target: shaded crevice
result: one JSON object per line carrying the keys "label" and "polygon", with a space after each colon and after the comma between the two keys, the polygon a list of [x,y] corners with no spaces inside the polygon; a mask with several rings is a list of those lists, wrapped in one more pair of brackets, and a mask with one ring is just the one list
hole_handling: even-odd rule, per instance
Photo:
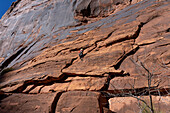
{"label": "shaded crevice", "polygon": [[167,44],[163,44],[155,47],[156,48],[166,46],[170,45],[170,43],[165,43]]}
{"label": "shaded crevice", "polygon": [[136,47],[128,52],[124,54],[120,57],[118,59],[111,67],[114,67],[115,69],[119,69],[119,68],[124,60],[129,56],[135,54],[139,48],[139,46]]}
{"label": "shaded crevice", "polygon": [[[100,95],[99,99],[98,100],[100,111],[100,113],[104,113],[103,108],[104,107],[108,107],[107,103],[108,105],[106,98],[104,98]],[[103,102],[105,99],[105,103]],[[104,104],[105,104],[105,105],[104,106]]]}
{"label": "shaded crevice", "polygon": [[17,57],[17,61],[19,59],[31,49],[39,40],[36,41],[36,42],[32,44],[29,48],[24,51],[24,53],[22,53],[22,54],[18,59]]}
{"label": "shaded crevice", "polygon": [[79,77],[95,77],[102,78],[106,76],[100,75],[95,75],[81,74],[71,73],[63,72],[62,76],[64,76],[61,78],[66,79],[69,77],[74,77],[78,76]]}
{"label": "shaded crevice", "polygon": [[151,94],[152,95],[159,96],[161,93],[161,96],[167,96],[169,94],[168,90],[169,92],[170,88],[163,88],[151,87],[150,91],[149,88],[148,87],[144,87],[142,88],[126,89],[120,89],[110,90],[100,92],[105,96],[105,97],[109,99],[109,98],[118,97],[131,97],[132,95],[137,96],[148,96],[149,94],[149,90]]}
{"label": "shaded crevice", "polygon": [[[1,63],[0,70],[4,69],[6,67],[12,62],[16,59],[17,60],[20,59],[23,55],[26,54],[39,40],[38,40],[32,44],[28,49],[26,49],[28,46],[25,46],[21,48],[13,54],[3,62]],[[24,52],[23,54],[22,52]],[[17,58],[19,56],[19,58]],[[17,59],[16,58],[17,58]]]}
{"label": "shaded crevice", "polygon": [[5,99],[6,98],[12,94],[10,94],[4,93],[4,92],[0,90],[0,102],[1,104],[1,100]]}
{"label": "shaded crevice", "polygon": [[74,61],[78,59],[78,57],[76,57],[72,59],[71,62],[67,63],[65,66],[65,68],[64,66],[62,70],[61,68],[61,73],[63,70],[64,68],[65,69],[72,65]]}
{"label": "shaded crevice", "polygon": [[51,105],[51,107],[49,111],[49,113],[55,113],[57,105],[58,102],[62,94],[63,93],[65,92],[57,92],[57,93]]}
{"label": "shaded crevice", "polygon": [[128,40],[135,39],[139,36],[141,29],[142,28],[144,24],[147,24],[145,23],[141,23],[138,25],[138,29],[137,30],[133,35],[124,37],[125,38],[121,38],[117,40],[115,40],[110,42],[105,45],[107,47],[117,43],[122,42]]}
{"label": "shaded crevice", "polygon": [[[90,17],[91,15],[91,9],[90,4],[91,6],[91,0],[89,4],[88,5],[87,7],[86,5],[86,8],[79,10],[81,11],[76,10],[76,14],[82,16],[84,17],[82,18],[86,17]],[[77,1],[76,1],[72,4],[75,5]]]}
{"label": "shaded crevice", "polygon": [[46,86],[42,86],[39,90],[38,93],[40,93],[42,89],[43,88]]}
{"label": "shaded crevice", "polygon": [[100,111],[100,113],[116,113],[112,111],[109,109],[109,100],[108,102],[109,98],[105,96],[103,92],[100,92],[100,95],[98,100]]}
{"label": "shaded crevice", "polygon": [[[114,31],[110,32],[107,36],[107,37],[101,39],[95,42],[95,46],[97,47],[97,43],[102,42],[100,41],[105,41],[107,39],[112,35],[115,30],[116,32],[116,28]],[[100,48],[100,47],[99,46],[99,48]]]}
{"label": "shaded crevice", "polygon": [[83,17],[88,17],[92,14],[91,13],[90,2],[87,8],[88,9],[84,9],[79,12],[81,13]]}
{"label": "shaded crevice", "polygon": [[[17,89],[10,92],[11,93],[21,93],[30,85],[35,85],[32,87],[26,92],[24,93],[28,93],[32,90],[38,86],[43,85],[49,85],[53,84],[57,82],[59,83],[62,82],[59,78],[53,77],[48,76],[46,79],[42,80],[29,80],[24,82],[22,86],[18,87]],[[4,86],[1,88],[5,87],[8,87],[8,85]],[[12,84],[11,86],[13,86]]]}
{"label": "shaded crevice", "polygon": [[169,27],[166,31],[166,32],[170,32],[170,28]]}
{"label": "shaded crevice", "polygon": [[[32,90],[36,88],[36,86],[34,85],[28,90],[29,91],[23,92],[27,94],[28,93]],[[25,87],[25,89],[26,89],[26,88]]]}
{"label": "shaded crevice", "polygon": [[[95,77],[100,78],[107,77],[107,80],[103,87],[100,89],[98,90],[103,91],[108,90],[109,85],[110,81],[113,77],[123,76],[127,76],[127,74],[124,74],[123,70],[122,72],[118,73],[111,72],[105,73],[101,75],[92,75],[84,74],[68,73],[64,73],[62,74],[58,77],[45,76],[41,78],[38,79],[40,80],[28,80],[23,83],[23,85],[12,91],[9,92],[12,93],[22,93],[29,85],[33,85],[29,90],[24,93],[29,93],[30,91],[34,89],[38,86],[44,85],[39,89],[39,93],[43,87],[54,84],[55,83],[69,83],[70,81],[70,84],[72,80],[67,81],[65,80],[69,77],[78,77],[76,76],[83,77]],[[15,86],[15,85],[19,83],[14,83],[12,84],[8,84],[1,87],[2,88]],[[108,76],[105,75],[108,74]]]}
{"label": "shaded crevice", "polygon": [[[125,59],[129,56],[134,54],[138,51],[139,47],[140,46],[137,46],[135,47],[131,50],[126,53],[124,53],[121,57],[120,56],[117,60],[111,67],[114,67],[115,69],[119,69],[120,66]],[[134,39],[135,41],[136,37],[137,39],[139,35],[142,28],[147,22],[146,23],[142,23],[142,22],[138,25],[138,29],[137,30],[133,35],[124,37],[124,38],[114,41],[111,42],[106,45],[106,47],[116,43],[128,40]],[[135,45],[135,42],[134,43]]]}
{"label": "shaded crevice", "polygon": [[105,84],[101,89],[100,91],[107,91],[109,87],[110,83],[111,80],[116,77],[121,77],[130,76],[129,73],[124,73],[124,71],[120,72],[122,73],[114,73],[110,72],[106,74],[108,74],[107,79]]}
{"label": "shaded crevice", "polygon": [[149,42],[151,43],[147,43],[139,44],[139,46],[143,46],[150,45],[155,43],[157,42]]}
{"label": "shaded crevice", "polygon": [[[29,69],[31,69],[40,65],[45,64],[49,62],[59,62],[55,60],[47,60],[49,61],[45,61],[34,64],[28,67],[18,71],[15,73],[17,74],[23,71],[25,71]],[[24,63],[28,62],[26,61],[21,64],[20,65],[20,66],[24,65]]]}
{"label": "shaded crevice", "polygon": [[43,62],[36,64],[31,67],[35,67],[39,65],[47,63],[48,62]]}
{"label": "shaded crevice", "polygon": [[26,48],[27,47],[23,47],[18,50],[18,51],[11,55],[11,56],[1,63],[0,70],[4,69],[6,67],[17,57],[19,56],[17,55],[20,55]]}
{"label": "shaded crevice", "polygon": [[70,111],[70,112],[74,112],[72,111],[78,106],[73,107]]}
{"label": "shaded crevice", "polygon": [[[105,76],[93,75],[88,75],[69,73],[64,73],[59,77],[53,77],[49,76],[44,79],[45,78],[41,78],[44,80],[29,80],[24,82],[23,85],[14,90],[9,92],[10,93],[21,93],[30,85],[35,85],[32,87],[27,91],[24,93],[28,93],[32,90],[38,86],[44,85],[45,86],[51,85],[55,83],[64,83],[71,82],[71,79],[70,81],[66,81],[67,78],[70,77],[77,77],[75,76],[84,77],[90,77],[88,76],[93,77],[99,77],[101,78]],[[1,87],[2,88],[9,87],[9,86],[11,87],[16,85],[18,83],[14,83],[12,84],[8,84]],[[42,88],[41,87],[39,91],[41,91]]]}
{"label": "shaded crevice", "polygon": [[63,49],[62,49],[55,54],[56,57],[59,53],[60,53],[65,50],[68,50],[70,48],[65,48]]}
{"label": "shaded crevice", "polygon": [[165,30],[157,32],[158,35],[162,35],[162,33],[169,33],[170,32],[170,28],[168,28]]}

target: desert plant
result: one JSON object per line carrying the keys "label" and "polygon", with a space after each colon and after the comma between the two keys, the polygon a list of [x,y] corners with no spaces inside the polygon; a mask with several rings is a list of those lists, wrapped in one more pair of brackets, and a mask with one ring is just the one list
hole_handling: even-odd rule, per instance
{"label": "desert plant", "polygon": [[[132,88],[128,90],[127,90],[122,89],[121,91],[120,89],[118,94],[107,93],[107,98],[109,95],[109,98],[114,97],[132,97],[137,99],[139,108],[141,109],[140,113],[159,113],[161,112],[156,112],[158,111],[154,108],[153,103],[152,96],[153,92],[157,92],[156,94],[160,96],[161,98],[161,94],[159,88],[160,83],[162,82],[161,79],[159,79],[155,81],[153,81],[153,78],[157,76],[162,76],[166,73],[165,70],[161,71],[165,73],[160,73],[160,69],[159,69],[155,66],[160,64],[154,64],[155,67],[150,67],[145,64],[138,59],[139,60],[135,61],[131,58],[130,59],[135,65],[136,70],[139,75],[147,78],[147,87],[141,90],[136,90],[135,87],[135,80],[134,80],[133,84],[128,83]],[[149,102],[140,97],[145,96],[148,95],[149,97]],[[167,65],[163,65],[168,72],[169,70],[170,69],[165,66]],[[167,94],[169,94],[168,90],[166,93]],[[111,83],[110,85],[113,87],[114,87]],[[115,88],[116,90],[116,87]]]}

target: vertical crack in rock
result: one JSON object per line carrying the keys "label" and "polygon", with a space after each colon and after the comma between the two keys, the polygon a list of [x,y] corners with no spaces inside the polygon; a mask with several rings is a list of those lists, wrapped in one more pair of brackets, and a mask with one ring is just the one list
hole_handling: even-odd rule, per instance
{"label": "vertical crack in rock", "polygon": [[139,36],[141,29],[145,23],[140,23],[138,26],[138,28],[134,34],[130,36],[127,36],[123,38],[121,38],[117,40],[112,41],[106,44],[105,46],[107,47],[117,43],[122,42],[128,40],[135,39]]}
{"label": "vertical crack in rock", "polygon": [[107,79],[105,84],[101,89],[100,91],[107,91],[109,87],[110,83],[111,80],[116,77],[121,77],[130,76],[129,73],[124,73],[124,71],[122,71],[122,72],[118,74],[119,73],[110,73],[112,72],[107,73]]}
{"label": "vertical crack in rock", "polygon": [[100,111],[100,113],[103,113],[103,108],[101,100],[101,94],[98,100]]}
{"label": "vertical crack in rock", "polygon": [[109,108],[109,101],[108,103],[109,98],[107,96],[106,97],[102,91],[101,93],[98,100],[100,111],[100,113],[112,113]]}
{"label": "vertical crack in rock", "polygon": [[58,92],[55,97],[52,103],[51,107],[49,111],[49,113],[55,113],[55,112],[57,105],[58,102],[62,94],[63,93],[65,92]]}
{"label": "vertical crack in rock", "polygon": [[[139,48],[139,47],[137,44],[136,46],[134,41],[134,46],[135,45],[133,48],[134,49],[132,49],[126,53],[125,53],[116,60],[118,61],[115,61],[111,67],[114,67],[115,69],[119,69],[119,68],[122,63],[127,57],[136,53]],[[117,40],[106,45],[107,46],[109,46],[115,43],[124,41],[134,39],[135,41],[136,37],[137,39],[139,35],[142,27],[147,23],[149,22],[143,23],[142,22],[138,25],[138,29],[137,30],[132,36],[128,36],[122,39]]]}
{"label": "vertical crack in rock", "polygon": [[139,46],[136,46],[136,47],[126,53],[125,53],[119,58],[118,59],[111,67],[114,67],[115,69],[119,69],[119,68],[122,63],[127,57],[136,53],[139,48]]}

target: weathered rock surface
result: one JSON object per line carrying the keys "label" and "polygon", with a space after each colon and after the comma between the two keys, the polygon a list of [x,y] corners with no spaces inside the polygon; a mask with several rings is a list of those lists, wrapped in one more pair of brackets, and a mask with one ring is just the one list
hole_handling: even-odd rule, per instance
{"label": "weathered rock surface", "polygon": [[[149,111],[149,110],[144,103],[143,103],[139,101],[135,98],[131,97],[115,97],[117,98],[113,98],[109,99],[110,110],[114,111],[115,112],[122,113],[126,113],[126,112],[130,113],[139,112],[141,111],[140,107],[142,107],[146,110]],[[170,108],[167,106],[170,106],[169,100],[170,98],[168,97],[153,96],[152,99],[153,97],[153,103],[155,111],[160,112],[170,112]],[[145,100],[148,104],[149,102],[149,97],[145,96],[141,97],[138,98]]]}
{"label": "weathered rock surface", "polygon": [[54,112],[54,110],[55,102],[60,95],[60,93],[58,92],[54,93],[42,94],[33,95],[23,94],[13,94],[10,96],[9,96],[1,101],[0,105],[0,109],[1,113],[15,113],[13,112],[20,113],[30,113],[30,112],[34,113],[38,113],[42,112],[40,113]]}
{"label": "weathered rock surface", "polygon": [[[84,112],[102,112],[106,113],[115,112],[133,112],[132,110],[126,111],[134,105],[136,101],[132,96],[148,96],[149,92],[153,95],[162,95],[169,99],[169,93],[170,89],[169,85],[170,51],[169,52],[170,36],[169,30],[170,22],[170,2],[166,0],[115,0],[30,0],[17,0],[9,9],[0,21],[0,93],[3,97],[0,104],[0,109],[4,112],[22,112],[26,110],[29,112],[48,112],[52,113],[56,112],[73,112],[77,113]],[[123,106],[123,102],[119,105],[120,109],[116,108],[113,102],[116,102],[115,98],[123,98],[126,96],[128,105]],[[147,75],[152,75],[151,88],[149,91]],[[79,49],[84,48],[84,56],[82,60],[79,57]],[[165,105],[165,109],[161,107],[165,104],[160,101],[160,108],[165,110],[166,113],[169,109]],[[110,111],[109,108],[108,101],[110,101]],[[27,109],[26,107],[28,102],[30,103]],[[156,102],[157,97],[154,97],[154,101]],[[130,105],[128,101],[133,101]],[[167,105],[170,105],[168,100]],[[47,107],[50,106],[50,111]]]}
{"label": "weathered rock surface", "polygon": [[56,112],[65,113],[73,112],[74,113],[78,113],[82,112],[87,113],[99,113],[103,112],[103,106],[104,108],[107,103],[107,100],[103,98],[102,98],[101,94],[97,92],[81,91],[70,91],[72,92],[67,92],[61,95],[61,96],[57,104]]}

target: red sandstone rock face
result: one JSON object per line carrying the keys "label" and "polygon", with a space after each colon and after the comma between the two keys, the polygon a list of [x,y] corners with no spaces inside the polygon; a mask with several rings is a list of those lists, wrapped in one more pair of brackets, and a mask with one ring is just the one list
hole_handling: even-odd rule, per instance
{"label": "red sandstone rock face", "polygon": [[73,92],[75,91],[71,92],[68,92],[63,94],[60,98],[57,104],[56,112],[65,113],[73,112],[74,113],[78,113],[82,112],[86,113],[90,112],[91,113],[99,113],[103,111],[103,108],[105,104],[107,101],[102,99],[100,96],[100,93],[95,92],[81,91]]}
{"label": "red sandstone rock face", "polygon": [[[129,111],[136,101],[132,96],[144,96],[148,95],[148,81],[147,79],[148,71],[143,68],[145,67],[153,74],[150,91],[152,95],[162,95],[169,100],[169,73],[170,75],[169,66],[170,56],[169,47],[169,38],[170,14],[169,1],[157,1],[151,0],[147,1],[139,0],[134,0],[130,1],[126,0],[66,0],[62,1],[58,0],[19,0],[13,4],[0,21],[0,69],[1,73],[0,80],[0,95],[2,95],[0,106],[1,112],[47,112],[54,113],[73,112],[77,113],[84,112],[129,112],[134,111]],[[113,97],[120,98],[120,96],[131,96],[125,100],[134,101],[124,106],[121,102],[119,108],[112,103],[116,102]],[[84,48],[84,56],[82,60],[78,57],[80,48]],[[167,105],[164,109],[166,113],[169,110]],[[27,102],[30,102],[29,107]],[[160,106],[164,105],[162,102]],[[9,93],[12,95],[7,95]]]}
{"label": "red sandstone rock face", "polygon": [[35,95],[17,94],[13,94],[9,96],[1,101],[1,108],[0,106],[1,113],[8,113],[6,112],[13,113],[13,112],[20,113],[26,112],[30,113],[29,112],[35,113],[46,112],[44,113],[50,112],[55,112],[53,111],[52,111],[55,103],[54,104],[55,98],[56,100],[59,96],[59,92],[55,92],[57,93],[40,94]]}
{"label": "red sandstone rock face", "polygon": [[[141,111],[140,107],[141,107],[145,106],[145,105],[136,99],[132,97],[115,97],[117,98],[113,98],[109,100],[110,104],[110,109],[113,111],[120,113],[124,113],[128,111],[128,113],[140,112]],[[169,97],[163,97],[157,96],[153,96],[153,101],[155,110],[158,112],[169,112],[170,110],[168,106],[169,106]],[[145,96],[141,97],[140,98],[145,100],[145,101],[149,103],[149,97]],[[146,107],[144,108],[147,109]]]}

